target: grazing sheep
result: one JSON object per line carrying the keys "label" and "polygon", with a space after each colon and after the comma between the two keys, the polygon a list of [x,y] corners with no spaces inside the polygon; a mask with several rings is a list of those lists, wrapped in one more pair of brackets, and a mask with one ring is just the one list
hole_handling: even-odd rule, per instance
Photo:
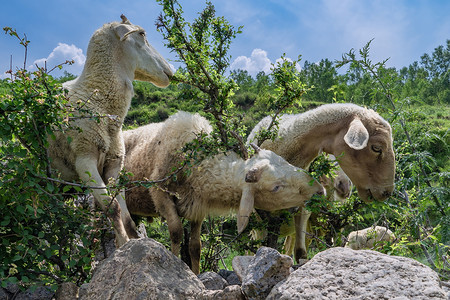
{"label": "grazing sheep", "polygon": [[395,236],[392,231],[385,227],[381,226],[374,226],[365,229],[351,232],[348,236],[347,241],[345,247],[353,249],[353,250],[370,249],[374,248],[375,245],[384,241],[387,242],[392,242],[395,240]]}
{"label": "grazing sheep", "polygon": [[53,168],[59,170],[62,179],[69,181],[81,180],[89,186],[93,187],[92,191],[96,204],[104,210],[112,220],[116,236],[116,243],[118,248],[132,237],[137,237],[135,227],[126,208],[124,199],[120,194],[111,200],[105,185],[111,179],[116,180],[118,174],[122,167],[125,153],[121,128],[130,105],[133,94],[132,80],[148,81],[159,87],[167,87],[172,72],[168,64],[160,54],[149,44],[145,36],[145,32],[141,27],[132,24],[122,15],[122,22],[114,22],[106,24],[95,32],[89,42],[85,65],[81,75],[77,79],[65,83],[64,87],[68,90],[69,102],[75,108],[77,103],[82,103],[82,108],[100,117],[99,123],[81,111],[75,112],[75,119],[70,123],[73,127],[81,129],[54,133],[55,137],[48,139],[49,145],[49,154]]}
{"label": "grazing sheep", "polygon": [[[331,203],[335,202],[344,203],[351,194],[353,185],[351,181],[342,169],[338,164],[334,155],[329,154],[328,159],[337,164],[337,168],[334,172],[334,176],[321,176],[319,180],[323,187],[325,188],[327,200]],[[280,236],[286,236],[286,238],[283,247],[284,253],[292,254],[294,250],[295,240],[295,226],[294,222],[290,222],[287,224],[283,224],[280,229]],[[311,223],[316,225],[318,214],[311,214],[306,210],[301,211],[309,214],[300,219],[306,223],[302,223],[299,229],[303,232],[312,232],[311,227]],[[319,236],[326,236],[324,231],[319,232]],[[305,233],[305,246],[309,244]]]}
{"label": "grazing sheep", "polygon": [[[304,171],[287,163],[284,159],[270,151],[259,149],[251,159],[243,160],[234,151],[204,159],[201,163],[192,167],[189,175],[177,174],[177,181],[167,180],[165,184],[147,189],[143,187],[135,187],[127,189],[125,198],[129,211],[133,214],[144,216],[161,216],[167,220],[172,244],[172,252],[178,256],[183,232],[180,216],[185,218],[191,222],[191,233],[189,247],[193,271],[198,275],[201,244],[200,235],[202,221],[208,215],[225,215],[238,210],[237,216],[238,232],[242,232],[254,207],[270,211],[299,206],[314,194],[323,194],[323,189],[319,183],[315,181],[311,184],[312,178]],[[131,180],[154,180],[165,178],[174,167],[178,167],[183,156],[180,151],[185,144],[191,141],[200,133],[210,133],[212,129],[208,121],[199,115],[183,112],[179,112],[162,123],[151,124],[129,131],[124,131],[124,137],[126,150],[125,169],[133,174]]]}
{"label": "grazing sheep", "polygon": [[[326,104],[304,113],[293,115],[285,115],[280,118],[278,137],[274,140],[265,140],[260,147],[274,151],[295,166],[306,169],[309,165],[320,153],[324,152],[339,157],[338,161],[340,166],[356,187],[359,195],[365,202],[374,200],[382,201],[390,196],[394,188],[395,160],[392,143],[392,136],[390,124],[373,110],[364,108],[354,104]],[[310,213],[302,207],[302,212],[295,216],[296,234],[295,259],[306,258],[305,231],[307,219]],[[266,117],[258,123],[248,137],[247,142],[256,142],[256,134],[262,128],[267,128],[271,121],[271,117]]]}

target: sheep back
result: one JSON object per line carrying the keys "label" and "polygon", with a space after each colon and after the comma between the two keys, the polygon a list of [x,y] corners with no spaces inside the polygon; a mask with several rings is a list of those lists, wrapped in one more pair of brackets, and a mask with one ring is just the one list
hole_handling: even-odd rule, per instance
{"label": "sheep back", "polygon": [[[208,134],[212,131],[212,127],[206,119],[198,114],[192,114],[180,111],[163,122],[150,124],[131,130],[123,131],[126,153],[124,169],[128,171],[131,170],[133,175],[129,178],[132,180],[158,180],[166,177],[173,169],[178,167],[183,158],[183,154],[180,151],[186,143],[190,142],[199,134],[203,132]],[[127,191],[126,198],[128,208],[132,214],[155,216],[156,212],[147,188],[143,187],[135,187]],[[175,184],[171,180],[169,183]]]}

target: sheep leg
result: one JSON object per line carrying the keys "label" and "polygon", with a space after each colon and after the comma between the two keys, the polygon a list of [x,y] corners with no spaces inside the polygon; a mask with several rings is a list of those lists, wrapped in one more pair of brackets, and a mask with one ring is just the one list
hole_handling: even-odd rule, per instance
{"label": "sheep leg", "polygon": [[200,272],[200,263],[201,245],[201,241],[200,237],[201,233],[202,221],[191,221],[191,231],[189,245],[189,252],[191,259],[192,270],[194,274],[198,275]]}
{"label": "sheep leg", "polygon": [[156,188],[150,188],[150,198],[154,201],[155,207],[158,213],[161,217],[165,218],[168,225],[169,232],[171,241],[171,250],[174,255],[179,256],[183,234],[183,228],[182,224],[181,219],[178,214],[175,204],[170,198],[167,193],[155,187]]}
{"label": "sheep leg", "polygon": [[312,213],[302,206],[300,214],[295,215],[294,219],[295,221],[295,259],[297,262],[301,259],[307,259],[306,241],[306,237],[307,223],[310,216]]}
{"label": "sheep leg", "polygon": [[[121,190],[121,191],[116,197],[120,206],[121,212],[121,217],[126,231],[129,238],[139,238],[137,231],[136,225],[132,219],[127,207],[125,199],[125,190]],[[107,181],[112,178],[116,181],[122,165],[122,159],[115,159],[113,160],[107,160],[107,163],[104,168],[104,175],[103,177],[105,181]]]}
{"label": "sheep leg", "polygon": [[93,155],[79,155],[76,159],[75,164],[76,170],[81,180],[89,187],[93,187],[92,192],[96,203],[105,213],[111,220],[114,228],[116,239],[116,243],[117,247],[120,247],[128,241],[129,239],[124,227],[121,217],[121,208],[116,198],[112,198],[108,195],[108,191],[105,184],[98,171],[97,166],[97,158]]}

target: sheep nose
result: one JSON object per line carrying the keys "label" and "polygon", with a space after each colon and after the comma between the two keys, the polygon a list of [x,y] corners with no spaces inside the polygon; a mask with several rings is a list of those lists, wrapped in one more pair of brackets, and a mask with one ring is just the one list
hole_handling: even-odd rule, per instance
{"label": "sheep nose", "polygon": [[167,76],[169,79],[170,80],[171,80],[174,74],[173,73],[171,70],[167,71],[169,70],[164,70],[164,72]]}

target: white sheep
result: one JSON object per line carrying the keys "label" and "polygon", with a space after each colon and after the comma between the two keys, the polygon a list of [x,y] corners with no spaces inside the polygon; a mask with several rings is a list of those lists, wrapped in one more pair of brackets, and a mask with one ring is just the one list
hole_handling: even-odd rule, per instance
{"label": "white sheep", "polygon": [[392,242],[395,240],[395,236],[393,232],[387,228],[382,226],[375,226],[367,228],[362,230],[354,231],[349,234],[347,240],[345,247],[350,248],[354,250],[369,249],[373,249],[377,244],[381,244],[383,242]]}
{"label": "white sheep", "polygon": [[[200,235],[202,220],[209,215],[225,215],[237,210],[238,232],[242,232],[254,207],[270,211],[299,206],[315,194],[323,194],[323,188],[304,171],[287,163],[284,159],[270,151],[261,149],[251,158],[245,161],[233,152],[213,156],[190,168],[189,175],[178,174],[176,181],[169,180],[162,186],[149,188],[137,187],[127,189],[126,196],[127,207],[132,214],[144,216],[161,216],[167,220],[172,244],[172,252],[178,256],[183,232],[180,216],[185,218],[191,222],[191,233],[189,247],[193,271],[198,275],[201,244]],[[185,144],[191,141],[200,133],[210,133],[212,129],[208,121],[199,115],[183,112],[179,112],[162,123],[151,124],[129,131],[124,131],[124,137],[126,150],[125,169],[133,174],[131,180],[156,180],[166,177],[174,167],[178,167],[183,155],[180,151]]]}
{"label": "white sheep", "polygon": [[[333,175],[324,175],[319,178],[320,182],[325,189],[326,193],[326,198],[330,204],[335,203],[339,203],[343,204],[351,195],[353,185],[351,181],[342,169],[338,164],[334,155],[329,154],[326,158],[336,164],[336,168]],[[283,247],[284,253],[292,254],[295,246],[295,233],[296,231],[294,222],[293,220],[285,224],[283,224],[280,229],[280,236],[286,237]],[[301,223],[300,230],[312,233],[312,228],[311,224],[317,224],[317,214],[310,214],[308,210],[304,210],[308,215],[300,219],[307,223]],[[324,236],[326,232],[320,231],[318,236]],[[311,239],[307,239],[305,235],[305,247]]]}
{"label": "white sheep", "polygon": [[88,46],[85,65],[81,75],[75,80],[65,83],[64,87],[68,90],[69,102],[75,108],[77,103],[82,103],[82,108],[101,118],[99,122],[86,116],[82,111],[75,112],[75,120],[71,122],[72,127],[81,129],[54,133],[54,138],[49,137],[49,155],[53,167],[59,171],[62,179],[69,181],[81,180],[91,187],[96,204],[106,212],[112,220],[116,236],[116,246],[121,246],[132,237],[137,237],[135,227],[126,208],[124,199],[120,194],[111,200],[105,185],[111,179],[116,180],[118,174],[122,167],[125,153],[121,128],[130,105],[133,94],[132,80],[148,81],[160,87],[166,87],[169,83],[169,78],[172,74],[170,67],[164,59],[147,41],[144,29],[131,23],[122,15],[122,22],[113,22],[104,25],[93,34]]}
{"label": "white sheep", "polygon": [[[338,157],[339,165],[356,187],[359,195],[364,201],[378,200],[382,201],[389,197],[393,191],[394,187],[395,161],[391,128],[388,122],[374,111],[354,104],[326,104],[304,113],[293,115],[283,115],[280,119],[278,137],[273,140],[265,140],[260,147],[274,151],[295,166],[306,169],[309,165],[320,153],[324,152]],[[303,208],[300,213],[295,216],[296,232],[295,259],[306,258],[305,231],[310,212]],[[271,117],[266,117],[258,123],[248,137],[247,142],[256,142],[256,134],[262,128],[267,128],[271,121]]]}

